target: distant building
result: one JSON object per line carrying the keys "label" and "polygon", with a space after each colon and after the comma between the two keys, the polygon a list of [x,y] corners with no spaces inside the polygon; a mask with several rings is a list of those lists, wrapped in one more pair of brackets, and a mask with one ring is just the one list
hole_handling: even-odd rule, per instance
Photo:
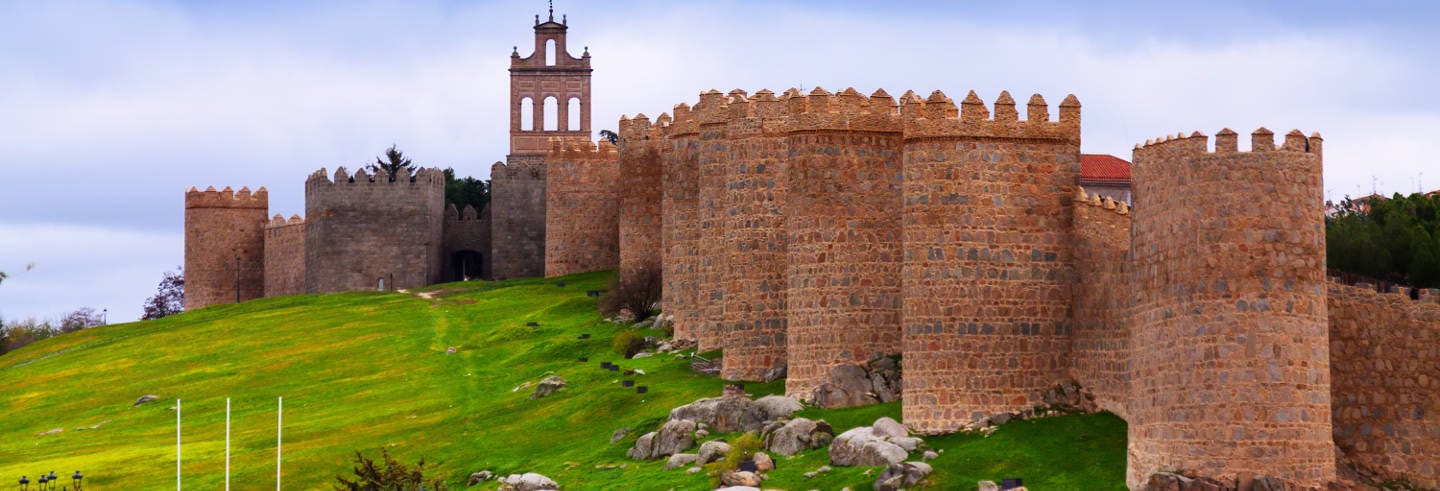
{"label": "distant building", "polygon": [[1097,194],[1102,197],[1109,197],[1114,200],[1124,202],[1128,205],[1133,205],[1131,190],[1131,166],[1130,162],[1109,154],[1081,154],[1081,174],[1078,182],[1089,194]]}

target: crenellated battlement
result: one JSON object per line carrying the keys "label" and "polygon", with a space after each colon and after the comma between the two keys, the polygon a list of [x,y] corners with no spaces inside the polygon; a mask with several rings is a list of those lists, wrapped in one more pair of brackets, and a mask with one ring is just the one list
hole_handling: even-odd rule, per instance
{"label": "crenellated battlement", "polygon": [[185,208],[232,208],[255,209],[268,209],[268,192],[265,187],[260,187],[253,194],[248,187],[243,187],[237,192],[227,186],[223,190],[217,191],[213,187],[208,187],[203,192],[192,186],[186,193],[185,200]]}
{"label": "crenellated battlement", "polygon": [[1130,207],[1123,201],[1117,201],[1108,196],[1102,196],[1098,194],[1088,194],[1083,187],[1077,186],[1073,200],[1077,206],[1088,206],[1111,211],[1118,215],[1127,216],[1130,214]]}
{"label": "crenellated battlement", "polygon": [[498,161],[491,165],[491,179],[500,178],[513,179],[525,177],[536,179],[543,179],[545,174],[545,166],[543,160],[517,160],[507,163]]}
{"label": "crenellated battlement", "polygon": [[[1153,155],[1157,152],[1199,154],[1222,154],[1245,153],[1239,150],[1238,134],[1229,128],[1225,128],[1215,134],[1213,151],[1210,148],[1209,137],[1197,131],[1187,136],[1184,132],[1148,140],[1143,144],[1137,144],[1135,148],[1136,157]],[[1308,138],[1300,130],[1292,130],[1286,134],[1282,143],[1276,146],[1274,132],[1262,126],[1251,133],[1251,142],[1250,153],[1278,152],[1291,152],[1321,155],[1323,139],[1318,132],[1313,133]]]}
{"label": "crenellated battlement", "polygon": [[546,158],[551,159],[580,160],[615,160],[617,153],[616,146],[607,140],[602,140],[598,142],[570,140],[552,137],[549,141],[550,146]]}
{"label": "crenellated battlement", "polygon": [[634,119],[622,116],[619,122],[619,131],[618,135],[621,141],[662,140],[668,137],[671,130],[671,119],[668,113],[663,113],[652,123],[646,115],[642,113],[636,115]]}
{"label": "crenellated battlement", "polygon": [[881,88],[868,98],[851,87],[833,95],[819,86],[806,95],[799,95],[795,92],[785,99],[784,104],[789,115],[788,131],[793,132],[846,130],[851,131],[895,132],[901,131],[899,105]]}
{"label": "crenellated battlement", "polygon": [[1055,140],[1078,142],[1080,137],[1080,103],[1072,93],[1059,104],[1059,121],[1051,121],[1049,107],[1042,96],[1035,94],[1028,100],[1026,119],[1020,120],[1015,101],[1007,91],[1002,91],[994,104],[993,113],[973,90],[958,106],[941,91],[937,90],[924,100],[913,92],[907,92],[900,100],[905,139],[941,137],[1011,138]]}
{"label": "crenellated battlement", "polygon": [[445,213],[445,220],[448,222],[468,222],[480,220],[479,213],[472,205],[466,205],[463,210],[458,209],[453,203],[447,205]]}
{"label": "crenellated battlement", "polygon": [[292,215],[287,221],[282,214],[275,214],[266,225],[267,230],[295,225],[303,225],[304,219],[297,214]]}
{"label": "crenellated battlement", "polygon": [[306,184],[307,190],[325,186],[342,187],[346,185],[362,186],[367,185],[389,186],[428,185],[444,185],[444,172],[437,168],[421,168],[391,181],[388,174],[382,171],[370,176],[364,169],[357,169],[353,174],[349,174],[344,166],[339,166],[331,178],[323,167],[311,174],[307,179]]}

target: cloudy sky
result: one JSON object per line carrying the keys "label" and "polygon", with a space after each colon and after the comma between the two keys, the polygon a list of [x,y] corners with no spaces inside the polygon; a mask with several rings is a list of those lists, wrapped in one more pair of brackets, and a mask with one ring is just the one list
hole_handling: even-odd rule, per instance
{"label": "cloudy sky", "polygon": [[[164,271],[183,263],[183,191],[190,186],[269,187],[272,213],[303,213],[303,179],[315,168],[360,164],[395,142],[418,162],[481,177],[506,154],[507,71],[511,46],[533,46],[533,15],[545,10],[544,2],[89,2],[0,0],[0,199],[0,269],[12,274],[0,289],[0,317],[52,317],[81,306],[109,309],[111,321],[135,319]],[[589,45],[594,64],[594,129],[613,128],[620,114],[658,114],[706,89],[856,88],[864,93],[942,90],[957,100],[973,89],[989,102],[1005,89],[1020,99],[1038,91],[1053,104],[1073,92],[1084,105],[1083,152],[1128,156],[1133,144],[1159,135],[1224,128],[1320,131],[1326,139],[1325,178],[1329,197],[1440,188],[1440,163],[1422,144],[1440,134],[1440,45],[1435,6],[1394,2],[1241,2],[1163,3],[1020,2],[1015,6],[915,2],[561,1],[555,8],[569,17],[572,53]]]}

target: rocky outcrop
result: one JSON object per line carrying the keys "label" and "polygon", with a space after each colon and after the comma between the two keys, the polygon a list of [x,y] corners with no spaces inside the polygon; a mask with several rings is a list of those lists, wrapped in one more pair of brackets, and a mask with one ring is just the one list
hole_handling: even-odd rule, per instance
{"label": "rocky outcrop", "polygon": [[535,473],[526,473],[522,474],[513,474],[500,479],[499,491],[543,491],[558,490],[559,486],[556,482],[545,476]]}
{"label": "rocky outcrop", "polygon": [[552,375],[544,379],[536,386],[535,391],[531,394],[530,399],[537,399],[545,397],[561,390],[566,387],[567,383],[565,379],[561,377]]}
{"label": "rocky outcrop", "polygon": [[840,466],[886,466],[903,462],[909,458],[909,448],[914,451],[922,440],[910,436],[906,428],[888,417],[881,417],[873,426],[853,428],[836,437],[829,450],[829,456],[832,464]]}
{"label": "rocky outcrop", "polygon": [[896,491],[914,487],[934,471],[930,465],[922,462],[904,462],[889,465],[880,475],[872,487],[876,491]]}
{"label": "rocky outcrop", "polygon": [[697,429],[694,421],[684,419],[667,421],[658,432],[647,433],[639,438],[634,447],[627,451],[627,455],[638,460],[649,460],[669,456],[690,448],[694,445],[693,435]]}
{"label": "rocky outcrop", "polygon": [[720,460],[730,451],[730,445],[726,442],[718,440],[704,442],[699,449],[696,462],[701,465],[706,464]]}
{"label": "rocky outcrop", "polygon": [[803,407],[799,402],[788,397],[771,395],[754,401],[744,397],[725,397],[701,399],[673,409],[668,417],[668,421],[687,420],[706,423],[714,432],[725,433],[759,431],[763,429],[767,423],[788,417]]}
{"label": "rocky outcrop", "polygon": [[830,371],[825,381],[815,387],[811,393],[811,401],[819,407],[832,408],[858,406],[899,400],[903,389],[900,364],[893,359],[884,356],[862,366],[849,364],[835,366]]}
{"label": "rocky outcrop", "polygon": [[769,451],[788,456],[807,450],[821,448],[831,443],[834,439],[834,432],[830,425],[823,420],[816,421],[805,418],[796,418],[785,423],[780,427],[767,435],[765,439],[765,446]]}

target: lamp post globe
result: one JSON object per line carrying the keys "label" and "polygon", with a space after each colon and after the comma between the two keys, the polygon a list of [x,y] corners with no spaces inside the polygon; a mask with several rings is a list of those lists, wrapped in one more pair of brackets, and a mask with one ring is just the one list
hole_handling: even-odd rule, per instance
{"label": "lamp post globe", "polygon": [[21,490],[28,490],[28,486],[29,482],[28,476],[23,475],[18,482],[19,486]]}

